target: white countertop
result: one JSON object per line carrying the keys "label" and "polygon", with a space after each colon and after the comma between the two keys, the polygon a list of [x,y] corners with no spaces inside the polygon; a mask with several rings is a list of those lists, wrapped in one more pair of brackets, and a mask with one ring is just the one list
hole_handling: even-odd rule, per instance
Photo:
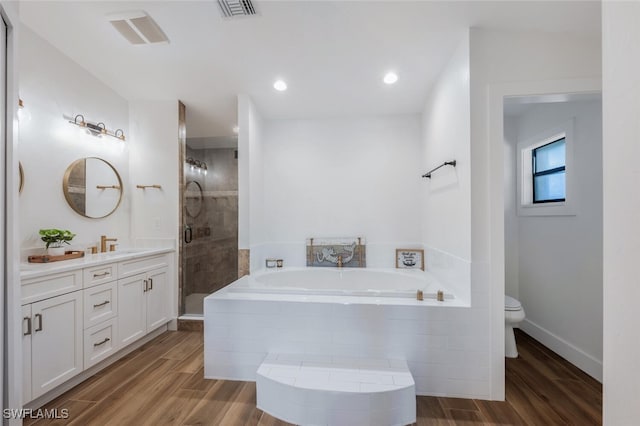
{"label": "white countertop", "polygon": [[21,280],[35,278],[53,273],[66,272],[66,271],[96,266],[109,263],[117,262],[160,254],[174,252],[174,248],[138,248],[134,249],[122,249],[112,252],[86,255],[82,258],[46,263],[21,263],[20,268],[20,274]]}

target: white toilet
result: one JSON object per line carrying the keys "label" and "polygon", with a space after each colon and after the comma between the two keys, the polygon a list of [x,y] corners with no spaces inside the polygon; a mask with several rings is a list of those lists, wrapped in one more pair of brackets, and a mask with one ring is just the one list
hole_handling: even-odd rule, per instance
{"label": "white toilet", "polygon": [[505,357],[512,358],[517,358],[518,354],[516,344],[513,327],[525,319],[525,313],[520,302],[512,297],[505,295]]}

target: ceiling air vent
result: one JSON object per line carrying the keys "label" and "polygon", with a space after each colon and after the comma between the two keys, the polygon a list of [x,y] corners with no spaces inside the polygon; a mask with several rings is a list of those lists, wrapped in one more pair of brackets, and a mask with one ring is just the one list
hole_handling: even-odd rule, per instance
{"label": "ceiling air vent", "polygon": [[169,43],[168,39],[157,23],[144,11],[134,11],[130,12],[124,12],[107,15],[107,18],[116,30],[131,43],[135,45],[147,44]]}
{"label": "ceiling air vent", "polygon": [[223,16],[227,18],[232,18],[242,16],[252,16],[257,14],[254,6],[251,0],[218,0],[218,3],[221,9]]}

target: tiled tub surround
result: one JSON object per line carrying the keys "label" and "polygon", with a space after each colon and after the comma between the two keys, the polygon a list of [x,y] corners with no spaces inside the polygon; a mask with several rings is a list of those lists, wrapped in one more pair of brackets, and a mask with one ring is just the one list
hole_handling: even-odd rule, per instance
{"label": "tiled tub surround", "polygon": [[[478,318],[489,312],[484,308],[471,308],[461,299],[446,300],[442,302],[404,298],[294,294],[265,294],[246,292],[233,292],[234,288],[249,287],[249,277],[245,277],[205,298],[205,377],[255,381],[257,369],[268,353],[307,354],[335,358],[378,358],[405,359],[414,378],[416,394],[484,398],[489,398],[490,353],[488,344],[489,337]],[[485,303],[484,293],[474,293],[479,303]]]}

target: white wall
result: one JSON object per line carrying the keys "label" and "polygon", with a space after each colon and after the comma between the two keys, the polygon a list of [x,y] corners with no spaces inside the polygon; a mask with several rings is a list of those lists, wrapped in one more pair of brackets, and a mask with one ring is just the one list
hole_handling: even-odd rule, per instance
{"label": "white wall", "polygon": [[438,78],[427,98],[422,116],[422,150],[421,167],[424,173],[447,161],[456,160],[456,167],[447,166],[434,172],[431,178],[423,178],[418,189],[422,199],[422,210],[420,219],[422,226],[422,239],[427,249],[426,255],[428,268],[442,281],[454,291],[457,296],[469,302],[471,233],[470,184],[470,91],[469,68],[469,37],[467,33]]}
{"label": "white wall", "polygon": [[[133,213],[132,218],[132,236],[137,239],[170,239],[176,241],[181,234],[179,220],[179,175],[178,106],[178,100],[166,101],[131,101],[129,118],[131,126],[130,151],[130,169],[131,183],[128,188],[132,196]],[[162,190],[152,189],[137,189],[135,185],[151,185],[158,184],[162,186]]]}
{"label": "white wall", "polygon": [[395,248],[406,246],[420,246],[420,209],[419,198],[422,169],[420,162],[420,121],[417,115],[403,116],[392,116],[306,120],[268,120],[264,122],[263,154],[264,162],[264,210],[263,243],[258,252],[257,267],[264,266],[264,257],[279,257],[284,259],[286,265],[302,266],[306,264],[305,243],[307,238],[361,236],[366,238],[367,250],[367,267],[394,267]]}
{"label": "white wall", "polygon": [[[20,97],[24,100],[26,113],[32,118],[20,122],[19,158],[23,165],[25,176],[24,190],[19,198],[20,210],[20,240],[22,248],[44,247],[37,234],[40,228],[66,228],[77,234],[74,241],[80,249],[97,243],[102,233],[125,240],[130,234],[131,193],[127,185],[129,181],[129,164],[128,145],[110,137],[95,138],[78,127],[68,123],[68,118],[82,113],[87,121],[104,122],[109,129],[121,128],[128,137],[128,105],[127,101],[26,27],[22,26],[19,44]],[[90,156],[100,157],[112,164],[120,175],[125,185],[123,201],[115,213],[105,219],[88,219],[74,212],[65,200],[62,188],[63,175],[67,167],[75,160]]]}
{"label": "white wall", "polygon": [[460,44],[432,89],[425,104],[422,120],[423,132],[423,146],[422,167],[425,172],[446,161],[457,160],[456,168],[447,166],[433,173],[432,178],[423,180],[420,191],[424,198],[422,217],[423,229],[423,239],[428,245],[463,259],[470,260],[470,166],[470,116],[469,42],[468,34]]}
{"label": "white wall", "polygon": [[[573,169],[567,172],[573,173],[575,185],[576,215],[566,216],[517,216],[517,229],[506,233],[506,242],[517,241],[516,259],[506,257],[505,271],[518,270],[517,293],[513,297],[519,297],[527,316],[521,327],[525,331],[597,379],[602,379],[602,108],[601,101],[540,104],[532,106],[516,119],[517,139],[509,141],[511,156],[505,156],[505,163],[510,162],[510,179],[504,183],[513,190],[505,200],[505,205],[515,206],[517,196],[515,191],[516,143],[529,140],[573,118],[574,126],[573,149]],[[505,224],[509,223],[505,209]]]}
{"label": "white wall", "polygon": [[605,1],[603,8],[603,115],[604,139],[603,143],[604,217],[604,425],[635,424],[640,416],[640,406],[637,402],[637,397],[640,392],[640,370],[636,367],[640,356],[640,341],[637,337],[638,329],[638,301],[640,297],[640,286],[638,282],[638,260],[640,256],[640,231],[638,221],[640,214],[640,193],[637,187],[640,175],[640,129],[638,125],[640,114],[640,87],[637,82],[640,71],[640,52],[637,47],[640,36],[640,3],[634,2],[623,3]]}
{"label": "white wall", "polygon": [[549,80],[562,80],[567,87],[577,80],[598,78],[600,74],[601,58],[599,39],[533,32],[512,32],[471,29],[471,256],[472,260],[471,273],[472,301],[475,296],[482,298],[486,311],[481,314],[490,331],[491,369],[491,398],[500,399],[504,397],[504,226],[504,151],[502,98],[494,99],[495,93],[516,90],[522,85]]}
{"label": "white wall", "polygon": [[[252,249],[262,243],[264,239],[263,220],[263,129],[263,118],[248,95],[238,95],[238,124],[239,128],[238,137],[238,233],[238,249]],[[256,256],[252,253],[251,262],[257,261]]]}
{"label": "white wall", "polygon": [[517,140],[518,139],[517,118],[505,116],[504,121],[504,204],[505,248],[504,246],[505,263],[505,294],[518,299],[519,295],[519,243],[518,239],[519,229],[519,224],[516,205],[516,169],[515,165]]}

